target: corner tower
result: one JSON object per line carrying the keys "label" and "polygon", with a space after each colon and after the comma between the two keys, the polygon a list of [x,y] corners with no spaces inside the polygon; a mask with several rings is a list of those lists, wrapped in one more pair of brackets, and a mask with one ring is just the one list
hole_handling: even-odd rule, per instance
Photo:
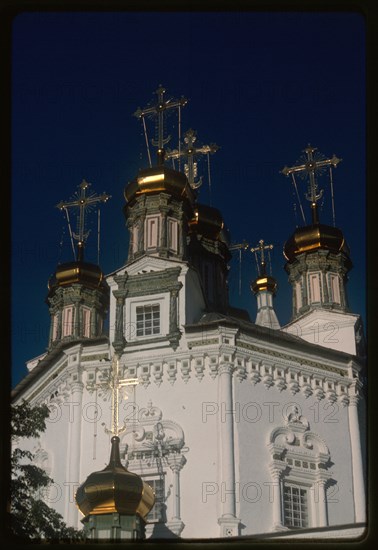
{"label": "corner tower", "polygon": [[333,196],[332,169],[336,167],[341,160],[334,155],[330,158],[326,158],[309,145],[304,151],[303,163],[283,168],[282,173],[287,176],[291,175],[298,196],[295,173],[308,178],[308,192],[305,197],[311,202],[311,224],[297,229],[284,245],[284,255],[287,261],[285,265],[293,291],[293,299],[292,320],[283,330],[293,333],[310,342],[357,355],[364,353],[362,325],[360,317],[349,311],[346,286],[349,272],[352,267],[349,249],[341,230],[334,226],[326,225],[319,222],[318,200],[323,196],[323,190],[319,190],[316,178],[329,168],[332,198]]}
{"label": "corner tower", "polygon": [[[72,247],[75,253],[74,261],[64,263],[59,265],[48,283],[49,292],[46,298],[50,313],[51,319],[49,339],[49,349],[54,348],[59,342],[88,338],[100,337],[103,333],[103,324],[108,311],[109,299],[109,288],[100,267],[95,264],[84,261],[85,243],[89,233],[85,231],[85,215],[88,208],[99,202],[105,202],[111,197],[104,193],[100,195],[93,193],[87,194],[90,184],[84,180],[79,186],[75,196],[72,201],[59,203],[57,207],[66,212],[70,233],[72,237]],[[77,226],[77,232],[72,232],[67,211],[68,207],[78,209]],[[74,248],[74,238],[77,242],[77,249]]]}

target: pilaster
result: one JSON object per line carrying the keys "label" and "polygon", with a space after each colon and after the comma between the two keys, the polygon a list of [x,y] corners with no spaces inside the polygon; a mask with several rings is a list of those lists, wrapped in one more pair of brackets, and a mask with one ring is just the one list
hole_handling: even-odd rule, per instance
{"label": "pilaster", "polygon": [[361,447],[360,428],[358,414],[358,404],[360,399],[359,390],[359,382],[355,380],[353,389],[355,394],[350,395],[348,410],[350,440],[351,442],[352,462],[353,489],[355,513],[355,522],[366,522],[366,508],[365,485],[363,470],[363,465]]}
{"label": "pilaster", "polygon": [[225,493],[226,497],[221,504],[222,515],[218,518],[218,523],[221,527],[220,536],[238,536],[240,533],[240,520],[236,516],[236,493],[235,470],[234,443],[234,418],[232,378],[235,367],[229,363],[222,363],[219,367],[219,400],[224,408],[224,417],[219,416],[220,448],[219,450],[221,454],[219,458],[221,466],[220,477],[220,482],[225,488]]}

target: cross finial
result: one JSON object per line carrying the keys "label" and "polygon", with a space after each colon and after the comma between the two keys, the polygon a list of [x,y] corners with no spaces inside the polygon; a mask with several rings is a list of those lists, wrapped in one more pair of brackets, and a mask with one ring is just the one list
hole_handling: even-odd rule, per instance
{"label": "cross finial", "polygon": [[[266,269],[265,250],[270,250],[274,249],[272,244],[266,245],[263,239],[261,239],[256,247],[251,247],[251,252],[255,254],[257,264],[258,268],[258,275],[261,276],[266,275]],[[260,262],[258,262],[258,258],[257,255],[260,254]]]}
{"label": "cross finial", "polygon": [[195,160],[197,155],[204,154],[215,153],[219,148],[217,144],[204,145],[196,148],[195,143],[197,139],[197,134],[195,130],[189,129],[184,135],[184,140],[185,146],[179,150],[175,149],[166,153],[166,158],[178,159],[181,157],[186,157],[186,162],[184,165],[184,171],[190,185],[194,190],[202,185],[202,177],[196,181],[198,173],[197,168],[197,163]]}
{"label": "cross finial", "polygon": [[341,160],[333,154],[331,158],[326,158],[319,153],[314,153],[318,150],[309,144],[304,150],[303,152],[306,156],[302,159],[305,162],[289,167],[285,166],[281,172],[288,177],[291,174],[294,178],[295,172],[309,177],[309,183],[308,192],[305,198],[311,202],[312,218],[313,225],[319,223],[318,216],[317,201],[323,196],[323,190],[318,191],[318,185],[316,180],[315,173],[320,173],[323,168],[328,167],[336,167]]}
{"label": "cross finial", "polygon": [[87,191],[91,185],[84,178],[82,182],[78,187],[78,190],[71,201],[62,201],[55,206],[61,210],[65,210],[68,222],[69,222],[68,211],[69,208],[74,208],[78,210],[77,219],[77,231],[72,233],[73,238],[77,241],[78,254],[77,261],[83,261],[84,257],[84,246],[90,232],[85,230],[85,218],[86,214],[96,203],[101,202],[105,203],[111,196],[104,193],[102,195],[98,195],[94,192],[87,194]]}
{"label": "cross finial", "polygon": [[121,387],[134,386],[138,384],[138,378],[120,379],[119,366],[119,357],[115,354],[112,361],[111,372],[108,381],[108,386],[112,394],[112,406],[111,410],[112,414],[111,428],[109,429],[105,427],[105,431],[115,436],[119,436],[119,434],[126,430],[125,422],[121,425],[119,425],[119,413],[120,391]]}
{"label": "cross finial", "polygon": [[156,126],[157,140],[152,140],[152,144],[157,147],[158,163],[163,164],[165,155],[164,146],[172,137],[169,135],[165,137],[164,118],[166,111],[175,108],[179,109],[187,104],[187,99],[182,96],[179,100],[167,99],[166,101],[164,97],[166,90],[161,84],[155,92],[158,98],[156,105],[149,105],[143,109],[138,108],[133,115],[140,119],[144,119],[144,117],[148,116],[156,118]]}

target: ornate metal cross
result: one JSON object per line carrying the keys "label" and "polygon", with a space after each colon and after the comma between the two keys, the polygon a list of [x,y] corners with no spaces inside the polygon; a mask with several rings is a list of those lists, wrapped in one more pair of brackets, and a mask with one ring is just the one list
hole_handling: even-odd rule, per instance
{"label": "ornate metal cross", "polygon": [[119,359],[117,355],[113,356],[111,373],[108,382],[109,387],[112,393],[112,404],[111,408],[112,414],[111,429],[105,428],[106,433],[110,433],[116,437],[126,429],[125,421],[120,427],[119,422],[119,411],[120,391],[121,387],[134,386],[138,384],[138,378],[120,379],[119,372]]}
{"label": "ornate metal cross", "polygon": [[260,264],[257,262],[258,266],[259,275],[266,275],[266,266],[265,255],[264,251],[273,249],[273,244],[265,245],[265,241],[261,239],[256,247],[251,247],[251,252],[255,254],[256,260],[257,261],[257,255],[259,252],[260,254]]}
{"label": "ornate metal cross", "polygon": [[139,108],[135,111],[134,116],[141,119],[148,115],[157,118],[157,140],[152,140],[152,144],[158,147],[158,158],[160,163],[162,163],[164,159],[164,145],[170,141],[171,136],[164,137],[164,115],[167,110],[183,107],[187,104],[187,98],[182,97],[178,100],[173,100],[171,99],[165,100],[164,97],[166,90],[161,84],[156,91],[158,98],[157,104],[149,106],[143,109]]}
{"label": "ornate metal cross", "polygon": [[319,160],[314,157],[314,152],[318,150],[310,145],[303,151],[307,157],[304,163],[299,165],[295,165],[291,167],[285,166],[280,172],[287,176],[297,173],[306,173],[309,177],[309,185],[308,192],[306,195],[307,200],[311,201],[312,219],[313,224],[319,223],[318,222],[317,201],[323,196],[323,190],[318,191],[318,185],[315,176],[315,172],[320,170],[325,167],[336,167],[341,160],[334,155],[329,159],[321,157]]}
{"label": "ornate metal cross", "polygon": [[189,129],[184,136],[184,142],[186,146],[182,150],[175,149],[166,153],[166,158],[178,159],[181,157],[186,157],[187,161],[184,165],[184,171],[190,185],[194,189],[198,188],[202,183],[202,177],[196,182],[197,174],[197,162],[195,162],[196,156],[200,154],[207,154],[216,152],[219,148],[216,144],[204,145],[200,147],[196,147],[195,144],[197,137],[196,133],[193,129]]}
{"label": "ornate metal cross", "polygon": [[111,423],[110,428],[107,428],[104,422],[101,424],[105,427],[105,432],[117,436],[126,430],[126,424],[125,420],[120,426],[119,421],[119,412],[120,392],[121,388],[132,386],[136,386],[139,382],[138,378],[129,378],[121,379],[119,373],[119,359],[117,355],[114,355],[112,361],[111,370],[109,375],[102,376],[102,381],[97,383],[95,382],[89,382],[87,385],[87,389],[90,393],[96,389],[102,390],[103,394],[111,392],[112,401],[111,412]]}
{"label": "ornate metal cross", "polygon": [[67,211],[68,208],[79,208],[79,214],[77,220],[77,233],[72,233],[74,239],[78,241],[78,261],[82,261],[84,256],[84,244],[90,232],[85,232],[85,216],[86,212],[90,207],[99,202],[105,203],[111,196],[104,193],[101,195],[97,195],[94,191],[87,196],[87,191],[91,184],[87,182],[84,178],[82,182],[78,187],[78,191],[76,192],[74,200],[66,202],[62,201],[55,206],[61,210]]}

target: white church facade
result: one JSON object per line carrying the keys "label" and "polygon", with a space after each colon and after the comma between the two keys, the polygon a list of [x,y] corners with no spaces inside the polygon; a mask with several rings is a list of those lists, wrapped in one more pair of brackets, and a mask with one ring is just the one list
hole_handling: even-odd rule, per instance
{"label": "white church facade", "polygon": [[[227,272],[231,254],[222,216],[218,209],[198,203],[188,160],[185,174],[166,166],[163,148],[160,143],[157,165],[141,170],[125,188],[125,215],[130,238],[127,263],[105,277],[99,267],[84,261],[84,243],[80,241],[77,260],[59,265],[49,282],[48,305],[52,322],[47,352],[28,362],[29,373],[12,392],[14,404],[26,400],[32,405],[47,403],[51,412],[46,431],[38,439],[18,443],[36,452],[39,463],[55,481],[44,498],[71,525],[80,529],[83,516],[74,502],[76,491],[91,473],[102,469],[108,463],[114,407],[111,390],[112,365],[117,361],[120,383],[119,422],[120,455],[123,466],[140,476],[155,492],[155,503],[147,517],[146,538],[211,538],[261,535],[276,537],[354,537],[362,535],[366,521],[366,485],[364,371],[364,339],[360,315],[349,311],[346,290],[347,274],[352,265],[342,231],[320,223],[316,217],[316,197],[312,202],[313,224],[296,229],[285,245],[286,268],[292,288],[293,314],[290,323],[280,328],[273,306],[276,283],[260,261],[261,271],[252,285],[258,304],[257,321],[252,323],[247,313],[228,304]],[[308,162],[304,167],[311,179],[318,169],[307,148]]]}

